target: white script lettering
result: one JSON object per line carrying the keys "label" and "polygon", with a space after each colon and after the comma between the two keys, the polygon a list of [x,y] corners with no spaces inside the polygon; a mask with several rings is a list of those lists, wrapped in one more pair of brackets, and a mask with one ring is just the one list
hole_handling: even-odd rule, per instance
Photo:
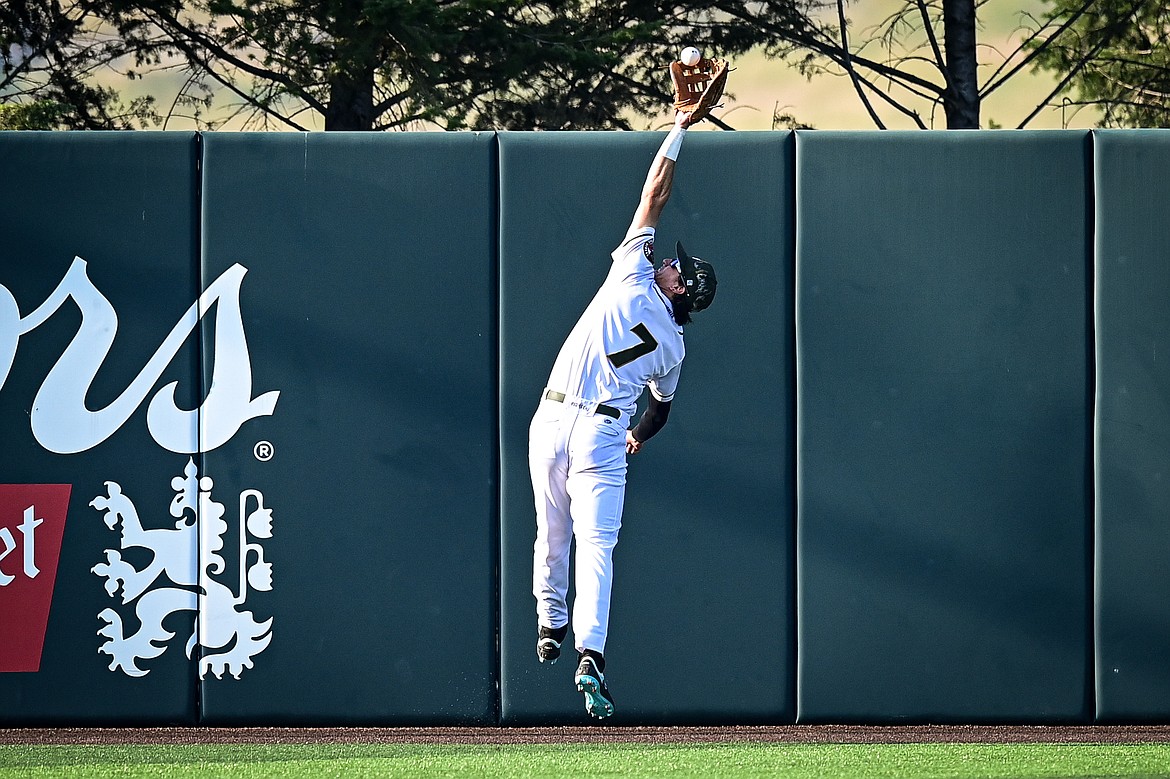
{"label": "white script lettering", "polygon": [[12,292],[0,285],[0,390],[6,380],[16,354],[19,337],[41,325],[71,298],[82,313],[79,329],[43,382],[33,402],[31,425],[34,437],[46,449],[57,454],[73,454],[91,449],[111,437],[142,404],[198,323],[215,305],[214,360],[210,385],[201,407],[191,410],[179,409],[175,399],[178,382],[169,383],[154,394],[147,409],[147,427],[155,442],[169,451],[186,454],[212,450],[228,442],[247,420],[272,414],[280,392],[272,391],[253,399],[251,367],[240,307],[240,288],[247,269],[237,263],[212,282],[180,319],[145,366],[120,396],[105,408],[92,412],[86,405],[87,394],[115,339],[118,319],[114,308],[89,279],[85,260],[77,256],[54,292],[35,310],[22,318]]}

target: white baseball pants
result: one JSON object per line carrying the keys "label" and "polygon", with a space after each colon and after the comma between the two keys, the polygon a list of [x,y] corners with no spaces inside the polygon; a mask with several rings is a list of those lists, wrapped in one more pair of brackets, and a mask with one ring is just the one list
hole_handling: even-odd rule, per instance
{"label": "white baseball pants", "polygon": [[577,651],[588,649],[603,653],[606,641],[613,576],[612,556],[621,524],[626,480],[625,425],[619,420],[546,399],[542,400],[530,426],[529,463],[536,507],[537,535],[534,547],[533,586],[539,624],[555,629],[569,623],[568,595],[570,544],[575,539],[575,597],[572,613],[572,628]]}

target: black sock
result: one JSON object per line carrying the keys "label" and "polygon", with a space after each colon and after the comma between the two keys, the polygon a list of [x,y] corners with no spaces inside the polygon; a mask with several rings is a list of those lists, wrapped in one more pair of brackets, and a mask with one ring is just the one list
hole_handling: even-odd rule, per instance
{"label": "black sock", "polygon": [[587,649],[579,653],[579,661],[585,657],[590,657],[594,662],[599,672],[604,672],[605,662],[603,655],[595,650]]}

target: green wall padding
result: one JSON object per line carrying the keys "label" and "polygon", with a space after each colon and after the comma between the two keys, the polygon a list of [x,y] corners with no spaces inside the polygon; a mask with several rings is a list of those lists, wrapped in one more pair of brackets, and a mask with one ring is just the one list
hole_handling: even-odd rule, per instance
{"label": "green wall padding", "polygon": [[1091,717],[1090,542],[1089,210],[1086,185],[1087,133],[797,133],[798,542],[798,720],[883,722],[1078,721]]}
{"label": "green wall padding", "polygon": [[[202,259],[205,279],[215,278],[236,262],[248,267],[243,296],[256,395],[280,391],[274,413],[249,421],[229,443],[208,453],[205,468],[227,496],[259,489],[272,513],[272,535],[263,545],[275,579],[271,591],[250,592],[246,607],[261,622],[273,618],[271,643],[237,679],[205,675],[201,691],[204,723],[494,724],[496,700],[495,222],[493,135],[467,134],[212,134],[205,137]],[[261,462],[253,448],[271,443],[271,459]]]}
{"label": "green wall padding", "polygon": [[1095,133],[1096,271],[1097,420],[1096,433],[1096,680],[1097,714],[1102,721],[1164,721],[1170,718],[1170,669],[1166,661],[1170,638],[1170,605],[1167,601],[1170,540],[1170,367],[1166,358],[1170,336],[1170,260],[1166,239],[1165,208],[1170,191],[1170,134],[1163,131]]}
{"label": "green wall padding", "polygon": [[[525,725],[587,722],[572,681],[573,653],[552,668],[537,664],[530,560],[535,529],[526,453],[528,424],[559,346],[601,282],[631,217],[661,133],[342,134],[0,133],[0,178],[8,194],[0,223],[0,546],[17,545],[0,563],[0,725]],[[687,329],[687,359],[670,424],[631,463],[607,657],[619,724],[1159,721],[1168,718],[1170,611],[1164,604],[1170,370],[1158,353],[1170,326],[1161,205],[1170,196],[1170,136],[1166,131],[689,133],[656,244],[664,256],[678,239],[719,268],[719,299]],[[30,595],[50,578],[56,533],[61,539],[38,671],[20,668]],[[124,571],[131,582],[163,558],[172,566],[126,596],[100,574]],[[25,504],[35,506],[38,577],[23,568]],[[148,535],[120,544],[126,516],[105,518],[105,501],[134,509]],[[124,642],[116,656],[99,652],[117,632],[138,637],[164,614],[155,647]],[[203,488],[201,548],[176,494]],[[205,589],[199,645],[187,656],[197,589]],[[63,398],[48,379],[58,362],[69,367]],[[62,522],[47,496],[69,494]],[[88,415],[108,407],[124,408],[124,419]],[[30,324],[57,289],[56,310]],[[107,357],[98,342],[117,329]]]}
{"label": "green wall padding", "polygon": [[[720,277],[716,303],[687,327],[687,355],[669,424],[630,463],[623,527],[615,555],[615,579],[606,672],[618,708],[612,722],[791,722],[794,716],[792,521],[794,508],[792,353],[793,137],[787,133],[734,134],[691,132],[682,147],[671,197],[656,233],[658,257],[673,255],[674,242],[681,239],[691,253],[714,262]],[[559,347],[600,284],[629,224],[662,133],[505,133],[500,136],[501,195],[500,406],[501,458],[501,713],[505,725],[585,721],[582,699],[573,684],[575,653],[570,649],[555,666],[542,666],[535,660],[536,620],[531,578],[535,521],[527,461],[528,425]]]}
{"label": "green wall padding", "polygon": [[[68,490],[67,512],[57,514],[24,487],[4,487],[0,493],[0,530],[8,530],[17,546],[0,564],[0,573],[12,578],[0,594],[0,667],[16,636],[36,631],[37,618],[20,609],[43,586],[52,591],[38,670],[0,671],[0,726],[63,725],[195,724],[195,679],[184,649],[194,625],[193,595],[167,600],[168,578],[148,571],[156,541],[129,532],[123,549],[121,526],[108,528],[93,500],[107,495],[109,481],[137,508],[142,528],[176,537],[175,520],[166,510],[173,497],[169,480],[180,474],[188,456],[164,450],[148,430],[147,407],[162,386],[178,381],[177,404],[188,409],[199,403],[197,338],[192,325],[152,371],[147,365],[199,295],[197,261],[196,137],[191,133],[0,133],[0,179],[5,193],[0,227],[0,485],[60,484]],[[145,653],[135,652],[135,641],[144,637],[136,613],[159,597],[171,605],[186,602],[187,608],[163,609],[166,629],[176,636]],[[93,567],[108,563],[107,554],[120,555],[136,573],[125,572],[130,586],[109,594]],[[31,318],[57,291],[56,310],[34,328]],[[27,535],[19,529],[27,507],[41,523]],[[66,372],[61,392],[47,379],[54,370]],[[31,545],[36,574],[31,576],[22,559]],[[117,419],[90,417],[84,410],[117,412]],[[60,538],[59,558],[52,560],[53,534]],[[98,653],[117,640],[117,656]],[[113,339],[104,358],[102,340]],[[185,549],[195,554],[191,535]]]}

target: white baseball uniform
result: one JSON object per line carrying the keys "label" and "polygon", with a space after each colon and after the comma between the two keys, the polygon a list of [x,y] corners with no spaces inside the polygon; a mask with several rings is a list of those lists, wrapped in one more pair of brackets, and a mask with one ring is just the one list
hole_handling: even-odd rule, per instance
{"label": "white baseball uniform", "polygon": [[620,529],[626,481],[626,432],[644,386],[660,401],[673,400],[684,356],[683,328],[674,321],[671,301],[655,282],[653,256],[654,227],[631,229],[612,256],[613,264],[608,276],[560,349],[530,428],[529,461],[537,514],[537,536],[534,548],[533,585],[539,623],[552,629],[566,625],[570,617],[567,603],[570,541],[576,537],[576,597],[573,607],[573,630],[576,648],[605,652],[613,574],[612,555]]}

